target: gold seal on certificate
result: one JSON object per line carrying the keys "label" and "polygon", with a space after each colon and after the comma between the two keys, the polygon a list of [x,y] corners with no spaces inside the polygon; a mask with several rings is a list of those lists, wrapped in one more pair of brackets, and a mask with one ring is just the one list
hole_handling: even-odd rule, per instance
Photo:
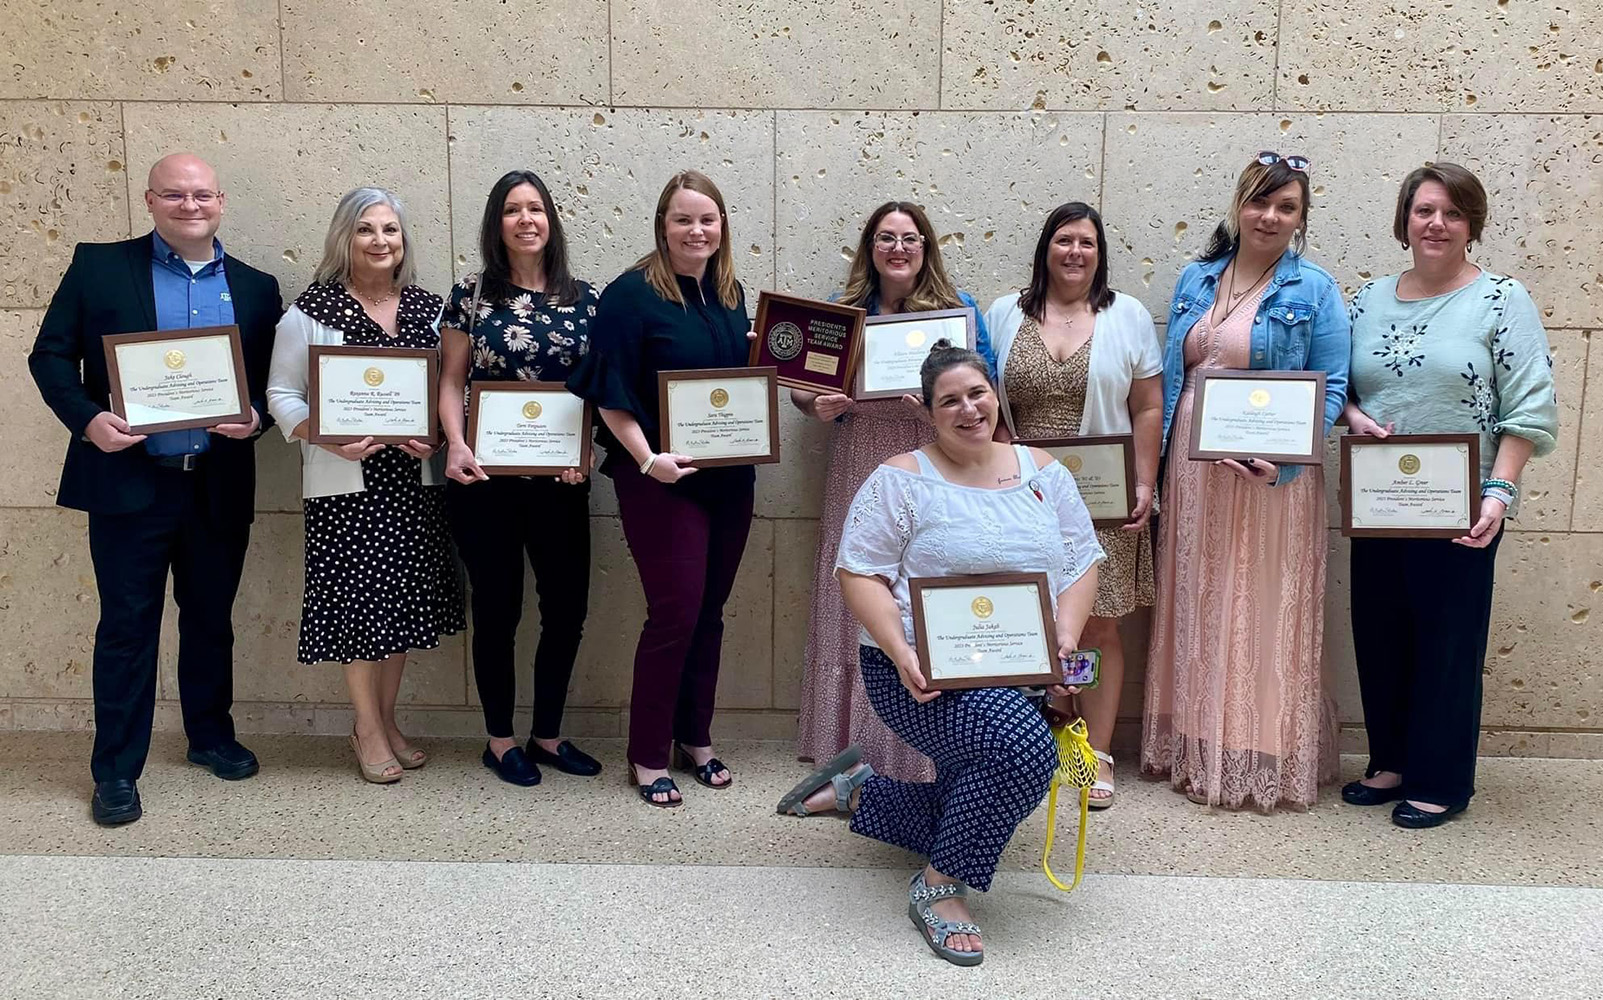
{"label": "gold seal on certificate", "polygon": [[111,409],[128,423],[133,434],[251,422],[251,413],[239,330],[237,326],[214,327],[109,335],[102,338],[109,379]]}
{"label": "gold seal on certificate", "polygon": [[309,411],[309,440],[315,444],[345,444],[371,437],[375,443],[399,444],[414,440],[430,443],[436,439],[436,385],[438,354],[431,350],[314,345],[309,348],[308,397]]}
{"label": "gold seal on certificate", "polygon": [[1323,462],[1325,372],[1319,371],[1270,371],[1197,368],[1193,401],[1192,426],[1188,457],[1193,460],[1257,458],[1279,464],[1317,465]]}
{"label": "gold seal on certificate", "polygon": [[934,344],[942,338],[950,340],[953,345],[973,349],[975,342],[974,312],[966,308],[867,317],[864,325],[862,358],[853,396],[858,400],[897,398],[905,394],[916,394],[922,391],[919,370]]}
{"label": "gold seal on certificate", "polygon": [[1361,435],[1344,435],[1340,440],[1340,491],[1343,536],[1357,537],[1457,538],[1467,534],[1479,515],[1479,436],[1474,434],[1445,434],[1437,435],[1393,435],[1384,439]]}
{"label": "gold seal on certificate", "polygon": [[1036,686],[1060,683],[1063,675],[1056,651],[1055,628],[1049,578],[1043,572],[911,579],[909,583],[919,665],[929,689],[937,690],[985,687]]}
{"label": "gold seal on certificate", "polygon": [[1133,434],[1026,440],[1018,440],[1017,444],[1039,448],[1048,452],[1072,474],[1096,528],[1117,527],[1128,522],[1137,502]]}
{"label": "gold seal on certificate", "polygon": [[592,406],[568,392],[561,382],[501,381],[475,381],[471,383],[466,440],[481,468],[489,475],[556,475],[570,468],[588,474],[591,463]]}
{"label": "gold seal on certificate", "polygon": [[779,385],[824,394],[850,394],[857,370],[865,312],[862,308],[763,291],[759,296],[754,328],[756,335],[750,346],[748,365],[777,367]]}
{"label": "gold seal on certificate", "polygon": [[663,452],[690,456],[695,467],[774,463],[779,461],[777,368],[757,367],[661,371],[658,376],[660,445]]}

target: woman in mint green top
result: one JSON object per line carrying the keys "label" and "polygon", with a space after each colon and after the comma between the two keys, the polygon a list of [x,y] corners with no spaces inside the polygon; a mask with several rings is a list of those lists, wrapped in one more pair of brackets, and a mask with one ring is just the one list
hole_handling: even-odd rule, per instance
{"label": "woman in mint green top", "polygon": [[1392,821],[1404,827],[1433,827],[1466,808],[1473,785],[1495,558],[1505,518],[1516,513],[1519,479],[1527,461],[1555,448],[1558,418],[1549,345],[1538,310],[1521,282],[1483,270],[1467,258],[1468,245],[1479,238],[1488,212],[1485,191],[1471,172],[1454,164],[1439,163],[1413,171],[1402,184],[1393,233],[1413,255],[1412,269],[1368,283],[1352,302],[1352,357],[1345,420],[1354,434],[1477,433],[1480,437],[1482,500],[1477,521],[1465,536],[1453,539],[1353,538],[1351,546],[1352,611],[1356,658],[1371,752],[1366,776],[1342,789],[1347,802],[1369,806],[1399,799]]}

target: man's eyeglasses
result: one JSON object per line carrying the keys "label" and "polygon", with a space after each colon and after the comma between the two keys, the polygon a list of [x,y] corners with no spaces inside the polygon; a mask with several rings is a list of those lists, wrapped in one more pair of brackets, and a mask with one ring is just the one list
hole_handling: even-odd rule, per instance
{"label": "man's eyeglasses", "polygon": [[1284,156],[1274,151],[1265,150],[1258,153],[1256,157],[1257,162],[1264,165],[1271,165],[1283,161],[1290,169],[1305,173],[1309,170],[1310,162],[1306,156],[1299,154],[1295,154]]}
{"label": "man's eyeglasses", "polygon": [[899,236],[886,232],[876,233],[873,241],[876,248],[883,251],[889,251],[898,249],[915,250],[920,249],[926,241],[924,235],[918,234]]}
{"label": "man's eyeglasses", "polygon": [[188,192],[165,191],[157,193],[153,192],[159,200],[170,206],[176,207],[181,205],[187,200],[191,200],[199,206],[207,206],[212,204],[220,198],[220,193],[208,190]]}

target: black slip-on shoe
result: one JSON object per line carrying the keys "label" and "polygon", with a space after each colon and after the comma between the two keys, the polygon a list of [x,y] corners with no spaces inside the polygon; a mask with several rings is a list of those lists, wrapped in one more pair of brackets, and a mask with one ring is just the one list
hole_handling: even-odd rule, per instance
{"label": "black slip-on shoe", "polygon": [[138,821],[142,815],[142,805],[134,779],[110,779],[96,783],[91,805],[93,818],[96,823],[103,826],[115,826]]}
{"label": "black slip-on shoe", "polygon": [[570,741],[564,740],[560,742],[555,753],[544,750],[532,738],[525,748],[528,755],[535,763],[551,766],[564,773],[577,776],[596,776],[602,771],[602,765],[597,760],[575,747]]}
{"label": "black slip-on shoe", "polygon": [[241,780],[259,772],[259,762],[254,753],[236,741],[229,741],[204,751],[191,747],[186,756],[190,762],[210,769],[217,777],[227,780]]}
{"label": "black slip-on shoe", "polygon": [[538,768],[528,757],[522,747],[515,745],[504,752],[498,760],[487,743],[482,759],[485,766],[495,772],[502,780],[515,785],[526,787],[537,785],[541,782],[541,774]]}

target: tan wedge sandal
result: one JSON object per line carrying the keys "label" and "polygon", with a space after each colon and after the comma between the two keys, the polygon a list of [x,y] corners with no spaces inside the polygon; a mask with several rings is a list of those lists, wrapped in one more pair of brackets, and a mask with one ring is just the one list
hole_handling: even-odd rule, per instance
{"label": "tan wedge sandal", "polygon": [[[349,738],[362,777],[370,783],[383,784],[393,783],[400,780],[405,771],[398,760],[392,757],[375,765],[368,765],[362,758],[359,741],[353,731]],[[392,774],[384,773],[392,767],[397,771]]]}

